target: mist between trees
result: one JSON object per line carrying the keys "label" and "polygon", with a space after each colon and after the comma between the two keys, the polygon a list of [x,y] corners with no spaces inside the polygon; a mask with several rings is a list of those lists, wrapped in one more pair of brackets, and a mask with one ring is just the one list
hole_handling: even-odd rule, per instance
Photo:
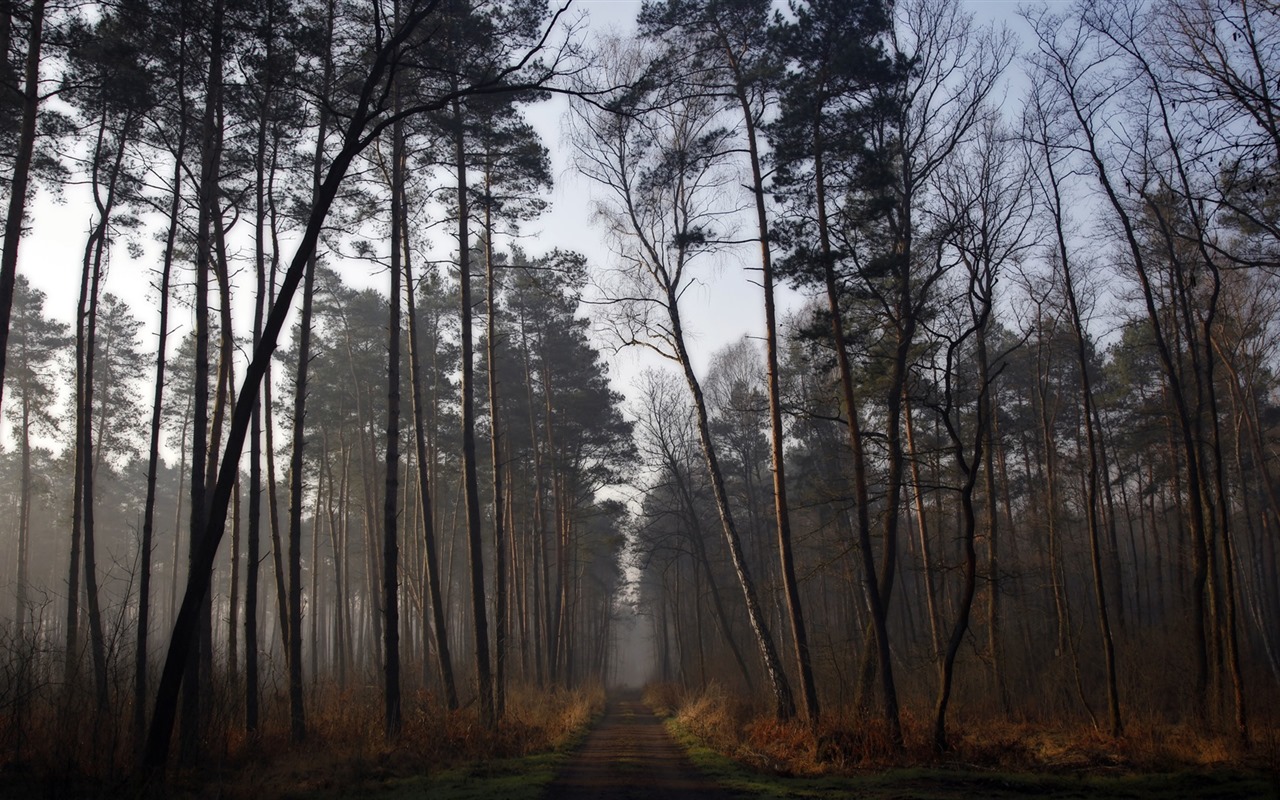
{"label": "mist between trees", "polygon": [[[1091,723],[1118,738],[1131,720],[1185,723],[1247,743],[1275,723],[1280,647],[1277,357],[1280,127],[1280,13],[1273,2],[1212,0],[1032,7],[1009,29],[976,23],[958,1],[645,0],[634,36],[600,35],[571,11],[528,0],[176,0],[67,5],[31,0],[0,10],[0,99],[8,213],[0,271],[5,559],[0,565],[0,748],[18,764],[60,746],[83,772],[112,776],[167,765],[172,737],[184,764],[276,729],[301,743],[328,696],[375,687],[386,738],[400,736],[405,714],[474,713],[481,726],[502,727],[508,689],[649,680],[726,686],[783,719],[855,710],[902,746],[905,719],[926,720],[930,745],[945,752],[954,719]],[[24,276],[43,268],[19,252],[32,193],[87,184],[93,202],[71,326]],[[520,232],[544,213],[553,171],[526,110],[554,94],[570,96],[562,143],[595,202],[593,255],[548,248]],[[700,373],[687,296],[728,264],[757,287],[766,329],[717,351]],[[155,290],[145,299],[112,295],[107,267],[127,247]],[[610,380],[610,355],[630,347],[654,356],[624,399]],[[780,285],[800,290],[801,304],[775,305]]]}

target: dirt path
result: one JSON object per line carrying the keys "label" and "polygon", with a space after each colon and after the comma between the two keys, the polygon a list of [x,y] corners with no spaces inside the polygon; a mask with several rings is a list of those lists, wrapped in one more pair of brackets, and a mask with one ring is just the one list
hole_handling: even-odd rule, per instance
{"label": "dirt path", "polygon": [[604,717],[549,788],[547,797],[553,800],[709,800],[728,800],[732,797],[694,769],[679,746],[669,735],[659,719],[634,694],[611,697]]}

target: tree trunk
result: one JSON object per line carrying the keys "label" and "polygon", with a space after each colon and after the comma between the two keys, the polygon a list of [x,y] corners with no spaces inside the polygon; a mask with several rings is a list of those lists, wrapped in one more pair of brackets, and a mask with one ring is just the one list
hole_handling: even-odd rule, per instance
{"label": "tree trunk", "polygon": [[929,618],[931,651],[935,653],[941,653],[942,644],[931,550],[917,452],[915,444],[912,405],[905,396],[903,402],[904,423],[908,455],[911,467],[913,493],[922,563],[921,567],[923,574],[927,608]]}
{"label": "tree trunk", "polygon": [[437,547],[432,500],[431,468],[433,461],[427,446],[425,403],[421,373],[414,283],[408,249],[405,250],[404,261],[409,337],[409,350],[419,502],[424,529],[423,538],[426,582],[430,600],[436,656],[448,710],[454,710],[459,706],[452,665],[438,563]]}
{"label": "tree trunk", "polygon": [[495,725],[494,704],[484,580],[483,549],[481,534],[481,512],[478,491],[474,421],[474,378],[469,223],[466,153],[462,103],[456,100],[452,104],[455,128],[453,132],[458,204],[458,232],[461,321],[461,410],[463,479],[466,508],[468,550],[480,717],[483,725],[491,730]]}
{"label": "tree trunk", "polygon": [[745,123],[760,251],[765,315],[768,397],[770,425],[770,449],[776,529],[781,572],[789,619],[794,636],[796,662],[801,684],[801,691],[809,724],[816,727],[820,713],[801,601],[792,552],[790,518],[785,477],[784,434],[782,423],[778,358],[777,327],[775,316],[774,279],[765,202],[765,188],[757,145],[756,120],[731,51],[726,47],[734,69],[736,90]]}
{"label": "tree trunk", "polygon": [[[32,492],[31,457],[31,402],[29,381],[27,377],[30,373],[28,343],[24,341],[19,354],[23,373],[22,384],[20,445],[21,453],[21,478],[19,507],[17,568],[14,624],[20,640],[25,636],[28,599],[31,496]],[[145,607],[145,595],[140,598],[140,609]]]}
{"label": "tree trunk", "polygon": [[505,703],[507,632],[507,579],[506,538],[502,474],[501,427],[499,408],[495,290],[496,282],[493,245],[491,165],[485,164],[485,207],[484,212],[486,279],[486,354],[489,400],[495,560],[495,637],[494,648],[495,670],[494,678],[495,684],[494,712],[499,720],[504,715]]}
{"label": "tree trunk", "polygon": [[947,750],[946,716],[952,691],[955,663],[969,625],[969,620],[976,588],[976,553],[974,542],[976,531],[976,517],[973,500],[974,485],[977,477],[977,464],[966,467],[962,446],[957,438],[955,445],[956,459],[965,475],[965,483],[961,489],[961,541],[963,553],[962,569],[963,581],[957,619],[954,625],[944,654],[940,672],[940,685],[933,718],[932,743],[935,751],[941,753]]}
{"label": "tree trunk", "polygon": [[742,677],[744,686],[749,694],[753,693],[753,680],[732,631],[730,620],[727,613],[706,551],[705,534],[699,518],[697,505],[684,470],[680,468],[676,454],[668,450],[664,454],[665,467],[674,481],[688,525],[688,539],[691,544],[694,558],[702,569],[707,581],[717,623]]}
{"label": "tree trunk", "polygon": [[[391,222],[391,279],[388,319],[388,397],[385,458],[386,468],[384,501],[383,584],[385,658],[384,662],[385,732],[388,739],[396,739],[401,728],[399,613],[398,592],[398,529],[400,401],[401,265],[403,209],[401,204],[404,180],[404,134],[402,122],[396,122],[392,129]],[[399,110],[399,87],[393,89],[395,107]]]}
{"label": "tree trunk", "polygon": [[[162,264],[156,360],[147,470],[147,484],[140,549],[139,606],[136,630],[134,705],[134,734],[140,756],[145,733],[148,660],[148,641],[150,622],[150,590],[155,508],[167,353],[169,297],[181,201],[182,167],[186,149],[185,92],[180,92],[180,106],[184,123],[179,125],[178,138],[174,150],[174,168],[171,180],[173,191],[168,210],[169,221]],[[184,86],[186,40],[184,31],[180,38],[180,57],[176,85]]]}
{"label": "tree trunk", "polygon": [[[1188,475],[1189,520],[1192,543],[1192,610],[1194,679],[1192,691],[1197,703],[1197,714],[1203,719],[1208,714],[1203,700],[1207,696],[1209,667],[1208,638],[1206,624],[1206,594],[1209,555],[1204,498],[1207,489],[1199,461],[1200,457],[1192,410],[1188,406],[1185,390],[1174,355],[1160,323],[1161,315],[1155,303],[1155,293],[1148,273],[1146,253],[1139,241],[1128,209],[1115,190],[1109,170],[1100,152],[1092,122],[1073,93],[1067,93],[1071,109],[1084,137],[1084,143],[1095,168],[1095,174],[1121,224],[1125,242],[1134,262],[1158,356],[1169,383],[1176,412],[1176,423]],[[1063,69],[1070,74],[1070,68],[1064,64]]]}
{"label": "tree trunk", "polygon": [[[262,400],[256,397],[253,403],[250,439],[247,550],[245,587],[244,641],[245,659],[245,731],[252,737],[259,728],[260,700],[258,654],[258,605],[262,504]],[[266,7],[267,17],[264,64],[260,77],[263,94],[258,109],[255,165],[254,245],[256,285],[252,345],[256,351],[260,339],[268,297],[268,286],[266,260],[267,235],[266,224],[269,212],[268,185],[268,172],[274,175],[276,165],[273,147],[269,165],[267,131],[270,122],[269,115],[274,89],[270,69],[273,60],[275,38],[272,31],[275,18],[275,3],[268,3]],[[273,265],[277,249],[272,247]]]}
{"label": "tree trunk", "polygon": [[[303,491],[307,382],[311,356],[312,313],[317,256],[313,248],[307,259],[304,272],[302,301],[299,317],[299,353],[294,396],[288,532],[288,623],[286,627],[288,635],[287,657],[291,740],[296,743],[302,742],[306,736],[302,663],[302,631],[301,520],[303,502]],[[319,204],[322,187],[322,172],[328,126],[328,113],[325,103],[333,72],[331,53],[326,51],[316,142],[312,162],[312,208]],[[333,42],[334,2],[330,0],[326,12],[326,41]]]}
{"label": "tree trunk", "polygon": [[1061,201],[1051,159],[1047,167],[1054,198],[1053,210],[1067,302],[1075,338],[1077,366],[1080,372],[1080,386],[1083,422],[1085,426],[1088,456],[1086,500],[1086,513],[1093,580],[1106,673],[1109,727],[1110,735],[1118,738],[1124,731],[1120,712],[1114,641],[1109,616],[1101,557],[1098,513],[1099,509],[1099,445],[1096,439],[1093,400],[1083,318],[1078,305],[1061,216]]}
{"label": "tree trunk", "polygon": [[870,535],[869,500],[866,471],[866,459],[857,404],[853,389],[852,370],[848,360],[827,219],[824,163],[822,142],[815,141],[815,180],[819,234],[828,307],[832,323],[832,339],[837,362],[854,466],[854,485],[857,514],[858,547],[860,551],[868,601],[882,686],[884,718],[893,742],[899,746],[902,741],[901,725],[887,630],[887,614],[876,571]]}
{"label": "tree trunk", "polygon": [[[194,398],[192,452],[190,471],[190,536],[188,594],[199,584],[200,552],[204,548],[208,518],[207,486],[209,420],[208,397],[209,376],[208,315],[209,274],[213,257],[212,227],[218,214],[218,182],[221,138],[217,126],[223,79],[223,27],[225,6],[222,0],[215,0],[212,10],[212,30],[210,40],[210,59],[201,137],[201,168],[199,189],[196,265]],[[207,678],[200,670],[210,656],[211,603],[209,586],[206,580],[197,597],[198,615],[191,623],[200,640],[191,639],[183,685],[183,711],[180,744],[183,763],[191,764],[197,759],[201,732],[201,685]]]}
{"label": "tree trunk", "polygon": [[723,531],[740,587],[743,593],[748,615],[774,696],[775,713],[779,719],[789,719],[795,715],[795,701],[758,599],[757,591],[744,556],[737,527],[734,521],[723,477],[712,438],[706,405],[700,384],[693,370],[689,354],[686,349],[678,306],[678,296],[668,289],[666,300],[671,326],[671,340],[676,348],[685,379],[693,398],[700,441]]}
{"label": "tree trunk", "polygon": [[117,137],[117,149],[107,176],[105,198],[99,193],[102,187],[99,162],[102,156],[109,116],[104,113],[100,122],[93,160],[92,190],[99,217],[86,245],[79,307],[77,317],[78,354],[83,364],[78,388],[80,429],[77,450],[78,481],[81,487],[81,507],[86,602],[98,710],[104,710],[108,702],[108,680],[103,625],[99,601],[95,535],[95,470],[93,426],[95,366],[97,350],[97,310],[108,234],[130,121],[126,121]]}

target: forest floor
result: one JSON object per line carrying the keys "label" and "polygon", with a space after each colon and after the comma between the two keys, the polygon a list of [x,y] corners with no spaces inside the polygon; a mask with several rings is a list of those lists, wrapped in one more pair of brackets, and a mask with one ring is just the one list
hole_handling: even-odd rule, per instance
{"label": "forest floor", "polygon": [[908,764],[820,776],[800,776],[744,764],[711,747],[675,717],[660,718],[635,692],[611,695],[604,713],[577,743],[553,753],[475,765],[461,772],[436,776],[422,783],[411,781],[379,798],[432,798],[436,800],[478,800],[485,797],[518,800],[837,800],[849,797],[870,800],[958,800],[962,798],[993,798],[997,800],[1037,797],[1065,800],[1092,798],[1123,798],[1127,800],[1162,800],[1166,798],[1211,798],[1215,800],[1280,799],[1280,774],[1276,770],[1227,768],[1150,771],[1139,768],[1062,770],[1046,772],[978,767],[972,764]]}
{"label": "forest floor", "polygon": [[[784,799],[829,800],[856,798],[863,800],[958,800],[962,798],[992,798],[996,800],[1037,797],[1058,800],[1113,798],[1120,800],[1164,800],[1168,798],[1210,798],[1214,800],[1280,800],[1280,769],[1238,766],[1204,767],[1188,766],[1180,769],[1094,768],[1043,771],[940,762],[873,767],[822,775],[796,775],[781,767],[771,770],[733,758],[689,729],[677,715],[665,718],[666,731],[682,748],[692,765],[720,794],[691,794],[687,797],[724,797],[742,800],[780,800]],[[627,797],[665,797],[669,795],[637,792]],[[553,792],[547,800],[558,800]]]}
{"label": "forest floor", "polygon": [[[666,725],[681,742],[695,767],[725,793],[708,797],[727,797],[739,800],[840,800],[847,797],[862,800],[959,800],[963,798],[990,798],[994,800],[1014,800],[1034,797],[1055,800],[1081,800],[1101,798],[1120,800],[1166,800],[1189,798],[1216,800],[1280,800],[1280,775],[1240,770],[1193,770],[1163,773],[1039,773],[978,769],[963,765],[949,766],[896,767],[880,770],[868,770],[860,775],[808,777],[774,774],[753,770],[714,751],[669,719]],[[547,800],[556,800],[557,795],[549,794]]]}

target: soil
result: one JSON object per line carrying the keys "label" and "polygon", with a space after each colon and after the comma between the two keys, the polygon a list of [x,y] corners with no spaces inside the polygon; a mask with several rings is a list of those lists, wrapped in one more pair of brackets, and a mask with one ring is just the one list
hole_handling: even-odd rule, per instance
{"label": "soil", "polygon": [[642,703],[637,695],[621,695],[610,698],[605,715],[549,788],[546,796],[554,800],[682,800],[730,800],[732,796],[696,770],[656,716]]}

